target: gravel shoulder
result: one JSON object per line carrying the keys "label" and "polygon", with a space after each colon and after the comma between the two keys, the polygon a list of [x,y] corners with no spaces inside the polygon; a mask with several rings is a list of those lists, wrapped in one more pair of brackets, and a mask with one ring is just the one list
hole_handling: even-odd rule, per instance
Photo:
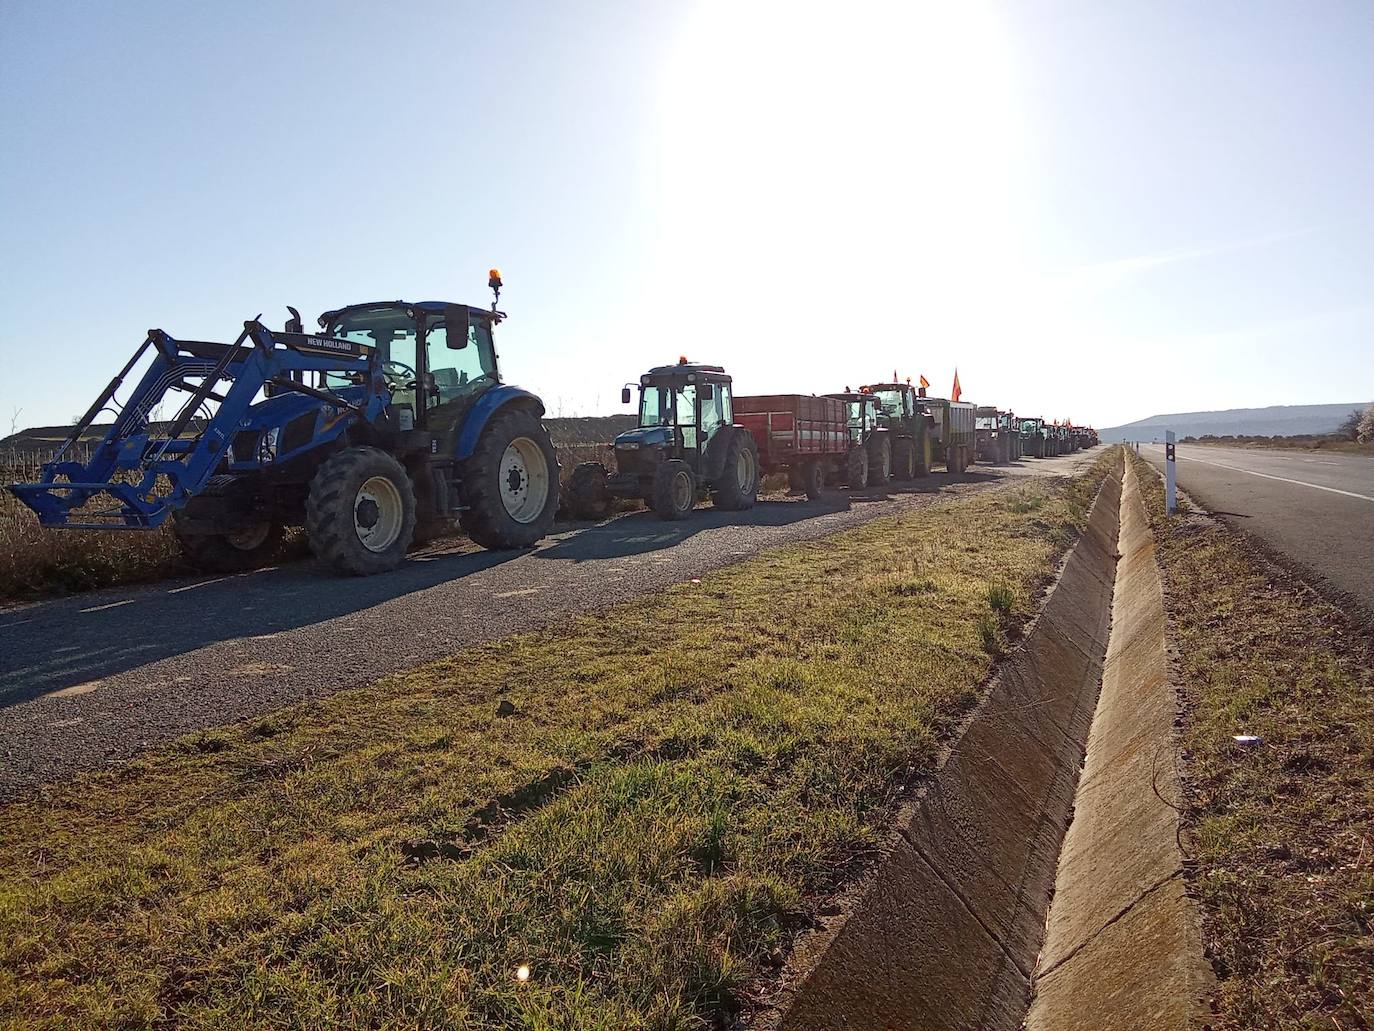
{"label": "gravel shoulder", "polygon": [[657,591],[770,548],[833,534],[876,518],[998,486],[1025,475],[1070,475],[1087,467],[1100,450],[995,469],[981,466],[958,478],[937,473],[908,487],[850,497],[842,492],[828,505],[786,500],[762,502],[746,514],[719,513],[704,507],[682,524],[667,524],[644,512],[565,530],[527,552],[483,552],[460,540],[423,550],[392,574],[364,579],[326,578],[308,561],[231,577],[172,580],[151,586],[103,591],[0,611],[0,797],[126,760],[144,749],[184,734],[252,718],[300,700],[332,693],[504,635],[548,627],[573,613],[593,610]]}

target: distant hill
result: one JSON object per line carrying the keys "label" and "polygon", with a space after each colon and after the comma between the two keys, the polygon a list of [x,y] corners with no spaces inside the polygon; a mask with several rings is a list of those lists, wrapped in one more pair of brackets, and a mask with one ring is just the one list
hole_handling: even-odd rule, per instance
{"label": "distant hill", "polygon": [[1172,429],[1179,439],[1189,436],[1283,436],[1333,433],[1352,410],[1365,408],[1369,401],[1338,404],[1275,406],[1263,408],[1239,409],[1157,415],[1124,425],[1099,430],[1103,442],[1162,439],[1166,430]]}

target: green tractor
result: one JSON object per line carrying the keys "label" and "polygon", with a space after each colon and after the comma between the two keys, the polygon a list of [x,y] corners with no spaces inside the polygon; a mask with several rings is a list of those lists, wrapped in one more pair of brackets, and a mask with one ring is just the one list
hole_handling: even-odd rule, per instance
{"label": "green tractor", "polygon": [[866,391],[846,391],[824,395],[845,402],[851,447],[845,457],[844,480],[851,489],[862,490],[869,486],[886,484],[893,476],[893,444],[890,431],[883,421],[882,409],[876,397]]}
{"label": "green tractor", "polygon": [[[684,358],[678,364],[653,368],[639,378],[639,426],[617,436],[614,442],[615,472],[609,472],[603,463],[583,463],[574,470],[569,486],[570,507],[576,517],[598,519],[608,515],[612,498],[641,499],[664,520],[684,520],[700,498],[709,493],[716,508],[737,512],[754,506],[760,485],[759,451],[749,431],[734,422],[731,377],[719,366],[687,363]],[[632,386],[622,388],[622,404],[632,401]]]}
{"label": "green tractor", "polygon": [[910,383],[891,382],[861,386],[861,392],[870,394],[877,399],[880,412],[880,425],[887,430],[890,440],[892,479],[902,482],[929,475],[933,454],[933,418],[924,403],[924,399]]}
{"label": "green tractor", "polygon": [[1028,417],[1020,419],[1020,435],[1022,443],[1023,453],[1026,457],[1043,458],[1050,456],[1048,446],[1049,441],[1048,428],[1042,417]]}

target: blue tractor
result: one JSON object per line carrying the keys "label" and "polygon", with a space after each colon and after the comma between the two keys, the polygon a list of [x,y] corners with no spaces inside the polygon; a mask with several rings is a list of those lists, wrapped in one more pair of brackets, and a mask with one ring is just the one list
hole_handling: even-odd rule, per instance
{"label": "blue tractor", "polygon": [[[350,305],[319,316],[320,334],[306,333],[294,308],[284,331],[271,331],[254,318],[232,344],[177,340],[156,328],[84,416],[37,481],[9,487],[49,527],[150,530],[169,520],[189,562],[208,571],[233,572],[261,564],[274,554],[287,527],[304,526],[313,554],[341,573],[367,576],[399,566],[413,540],[457,523],[475,542],[492,549],[530,547],[551,530],[558,502],[558,467],[538,396],[501,382],[492,332],[505,316],[498,309],[501,275],[492,269],[489,282],[496,299],[489,310],[444,302],[382,302]],[[85,463],[66,457],[102,412],[115,419]],[[123,405],[115,393],[149,351],[152,359]],[[153,414],[169,392],[185,395],[170,422],[156,422]]]}

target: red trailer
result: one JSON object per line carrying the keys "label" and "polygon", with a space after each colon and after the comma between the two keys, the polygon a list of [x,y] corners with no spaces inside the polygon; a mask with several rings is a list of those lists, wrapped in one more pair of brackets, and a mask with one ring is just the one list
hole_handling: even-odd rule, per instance
{"label": "red trailer", "polygon": [[761,469],[764,473],[787,472],[792,482],[799,485],[814,499],[822,493],[827,482],[842,476],[851,443],[846,403],[834,398],[794,394],[739,396],[734,397],[734,421],[747,429],[757,445]]}

